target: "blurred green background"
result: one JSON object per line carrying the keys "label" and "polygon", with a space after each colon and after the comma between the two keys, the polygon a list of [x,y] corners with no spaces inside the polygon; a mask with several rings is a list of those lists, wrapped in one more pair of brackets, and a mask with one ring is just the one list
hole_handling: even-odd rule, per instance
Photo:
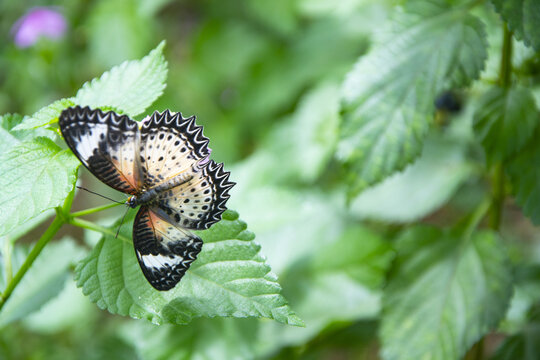
{"label": "blurred green background", "polygon": [[[169,71],[165,93],[146,113],[167,109],[197,116],[213,150],[212,157],[231,171],[231,179],[238,183],[227,206],[238,211],[256,236],[292,307],[306,323],[306,328],[289,327],[265,320],[241,319],[196,319],[189,326],[157,326],[105,313],[89,302],[70,278],[59,296],[23,320],[0,328],[0,359],[240,359],[263,358],[288,359],[379,359],[378,338],[381,291],[394,254],[391,242],[407,223],[418,221],[443,227],[456,222],[465,214],[469,214],[489,191],[480,147],[472,141],[471,121],[475,96],[483,91],[485,84],[475,84],[460,113],[438,113],[419,160],[403,172],[366,191],[347,205],[343,169],[334,158],[339,133],[342,82],[360,56],[367,52],[385,20],[392,14],[396,1],[352,0],[100,0],[38,1],[0,0],[0,112],[28,115],[58,99],[73,96],[83,84],[124,61],[141,58],[165,39]],[[61,39],[42,39],[23,49],[14,42],[15,23],[35,6],[47,6],[63,14],[68,26]],[[512,202],[508,201],[502,234],[515,241],[508,247],[512,261],[539,264],[538,232]],[[514,299],[502,328],[509,331],[524,324],[527,310],[540,291],[537,285],[528,289],[526,275],[523,286]],[[485,22],[491,47],[484,76],[489,77],[497,72],[501,33],[499,19],[492,10],[482,7],[477,11]],[[81,168],[84,186],[117,199],[122,196],[106,188]],[[76,195],[75,210],[101,205],[104,200],[85,193]],[[94,244],[100,235],[66,227],[61,233]],[[94,216],[94,220],[108,225],[123,214],[121,208]],[[492,354],[502,338],[496,333],[486,339],[487,354]],[[523,45],[516,44],[517,61],[533,58]],[[38,228],[25,237],[22,242],[33,243],[43,229]]]}

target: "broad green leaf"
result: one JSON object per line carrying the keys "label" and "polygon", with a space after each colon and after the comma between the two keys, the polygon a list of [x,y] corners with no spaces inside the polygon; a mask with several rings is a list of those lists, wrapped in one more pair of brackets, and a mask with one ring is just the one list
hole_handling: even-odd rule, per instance
{"label": "broad green leaf", "polygon": [[167,72],[167,63],[162,53],[166,42],[161,42],[157,47],[141,60],[127,61],[105,73],[100,77],[84,84],[75,97],[74,102],[82,106],[99,107],[112,107],[118,109],[131,116],[139,115],[163,93]]}
{"label": "broad green leaf", "polygon": [[351,213],[364,219],[379,220],[398,223],[415,221],[431,213],[448,201],[462,183],[471,175],[473,168],[472,164],[467,161],[465,155],[465,147],[458,142],[445,140],[439,137],[427,138],[421,157],[413,164],[400,173],[395,174],[376,185],[366,190],[351,202]]}
{"label": "broad green leaf", "polygon": [[[246,230],[247,226],[234,211],[227,211],[223,216],[223,220],[208,230],[199,233],[204,243],[203,249],[182,280],[174,289],[167,292],[159,292],[151,287],[145,279],[137,262],[132,243],[106,236],[99,242],[90,255],[77,266],[76,277],[78,284],[86,295],[101,308],[115,314],[147,319],[157,324],[167,323],[180,324],[188,323],[193,317],[213,317],[220,316],[243,317],[264,317],[294,325],[301,325],[302,321],[294,314],[280,294],[281,288],[260,253],[260,246],[253,241],[254,234]],[[127,223],[122,226],[121,234],[127,238],[131,238],[131,226]]]}
{"label": "broad green leaf", "polygon": [[516,359],[525,360],[537,360],[540,353],[540,306],[538,305],[533,306],[529,312],[529,321],[520,332],[506,338],[497,351],[494,357],[490,358],[493,360],[512,360]]}
{"label": "broad green leaf", "polygon": [[498,87],[492,87],[489,91],[482,96],[478,103],[478,107],[474,116],[474,129],[486,152],[486,156],[490,163],[504,160],[521,149],[532,135],[538,124],[538,112],[536,108],[535,101],[531,93],[528,89],[521,87],[506,89]]}
{"label": "broad green leaf", "polygon": [[487,231],[475,233],[468,238],[456,232],[450,232],[430,227],[418,227],[408,230],[397,242],[397,257],[383,297],[383,311],[381,333],[383,347],[382,354],[384,359],[460,359],[470,347],[484,335],[495,328],[504,316],[512,293],[512,279],[508,260],[503,245],[496,234]]}
{"label": "broad green leaf", "polygon": [[62,149],[47,138],[41,137],[30,141],[21,142],[9,151],[0,155],[0,200],[0,235],[7,233],[19,225],[33,218],[46,210],[61,205],[75,184],[77,168],[81,164],[70,151]]}
{"label": "broad green leaf", "polygon": [[0,313],[0,326],[4,326],[13,321],[23,318],[37,310],[61,292],[68,277],[70,264],[74,263],[82,254],[82,250],[76,246],[74,242],[68,238],[59,242],[54,242],[47,245],[28,271],[25,275],[8,300]]}
{"label": "broad green leaf", "polygon": [[494,5],[496,10],[507,23],[510,30],[513,31],[516,38],[524,41],[524,43],[535,48],[538,51],[540,51],[540,34],[537,32],[540,27],[540,3],[535,0],[490,0]]}
{"label": "broad green leaf", "polygon": [[61,112],[66,108],[75,105],[73,98],[67,98],[65,99],[58,100],[47,106],[42,108],[30,117],[25,118],[23,122],[16,126],[13,130],[25,130],[32,129],[49,125],[57,122]]}
{"label": "broad green leaf", "polygon": [[451,8],[445,1],[434,0],[430,1],[409,1],[404,18],[394,22],[399,25],[385,41],[376,45],[372,51],[361,58],[346,78],[343,88],[344,110],[340,141],[337,154],[339,159],[345,163],[350,173],[348,179],[350,186],[349,195],[354,196],[367,187],[376,183],[413,161],[421,152],[424,140],[433,119],[435,97],[442,91],[450,87],[461,86],[478,77],[486,58],[486,42],[483,22],[468,14],[463,8]]}
{"label": "broad green leaf", "polygon": [[514,157],[509,160],[506,169],[511,181],[513,191],[516,201],[521,207],[525,215],[529,217],[536,224],[540,224],[540,145],[536,139],[540,136],[539,131],[536,131],[528,145]]}

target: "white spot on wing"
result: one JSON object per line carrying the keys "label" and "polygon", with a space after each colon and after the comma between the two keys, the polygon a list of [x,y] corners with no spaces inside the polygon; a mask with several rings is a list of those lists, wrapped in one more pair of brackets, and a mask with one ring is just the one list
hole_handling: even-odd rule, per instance
{"label": "white spot on wing", "polygon": [[148,254],[150,255],[144,255],[140,256],[143,263],[146,267],[161,268],[175,265],[179,263],[183,260],[183,257],[176,255],[172,260],[169,256],[165,256],[161,254],[154,255]]}

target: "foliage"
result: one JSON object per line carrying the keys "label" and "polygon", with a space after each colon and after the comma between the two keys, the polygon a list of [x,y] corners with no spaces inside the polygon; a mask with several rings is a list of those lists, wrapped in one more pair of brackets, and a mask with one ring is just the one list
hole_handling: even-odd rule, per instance
{"label": "foliage", "polygon": [[[22,50],[13,41],[16,20],[28,10],[26,2],[0,1],[0,68],[0,235],[0,358],[167,359],[341,358],[362,359],[537,359],[539,350],[540,261],[538,247],[540,215],[540,130],[539,123],[540,61],[539,5],[533,0],[432,0],[376,1],[369,0],[187,1],[113,0],[63,2],[57,9],[70,24],[62,39],[42,39]],[[198,117],[213,150],[212,157],[225,165],[235,183],[226,212],[222,221],[199,234],[205,246],[176,289],[158,293],[146,282],[137,263],[131,238],[134,209],[127,212],[95,196],[75,190],[76,183],[116,200],[121,196],[93,178],[67,148],[57,128],[60,111],[76,104],[117,111],[138,120],[155,110],[169,109]]]}

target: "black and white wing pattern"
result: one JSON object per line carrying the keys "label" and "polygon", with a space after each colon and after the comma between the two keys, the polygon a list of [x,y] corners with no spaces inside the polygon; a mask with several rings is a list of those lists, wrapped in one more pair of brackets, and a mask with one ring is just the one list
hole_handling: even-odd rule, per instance
{"label": "black and white wing pattern", "polygon": [[196,172],[191,180],[166,192],[161,193],[158,197],[158,206],[166,212],[174,223],[187,229],[200,230],[206,229],[215,223],[221,220],[221,215],[226,209],[226,203],[229,198],[228,192],[235,183],[229,181],[229,172],[223,171],[223,164],[216,164],[212,159],[203,168]]}
{"label": "black and white wing pattern", "polygon": [[167,111],[161,114],[157,112],[150,117],[144,120],[141,130],[141,162],[145,176],[145,183],[152,186],[159,187],[179,176],[188,176],[190,180],[158,194],[154,210],[161,209],[175,225],[188,229],[199,230],[208,228],[221,219],[221,215],[226,209],[225,205],[229,197],[228,191],[235,184],[229,181],[229,172],[223,171],[223,164],[217,164],[213,161],[207,159],[211,152],[208,148],[208,139],[202,135],[202,127],[195,125],[195,116],[185,119],[178,113],[172,114]]}
{"label": "black and white wing pattern", "polygon": [[109,186],[124,193],[135,194],[141,187],[143,178],[138,153],[139,149],[140,135],[137,122],[124,115],[121,116],[111,111],[105,113],[98,109],[93,110],[87,107],[76,106],[63,111],[59,117],[59,127],[66,142],[72,151],[92,174]]}
{"label": "black and white wing pattern", "polygon": [[165,291],[174,287],[181,279],[202,248],[202,240],[188,231],[176,226],[165,220],[158,214],[142,205],[135,219],[133,231],[133,240],[138,261],[145,277],[154,288],[161,291]]}

